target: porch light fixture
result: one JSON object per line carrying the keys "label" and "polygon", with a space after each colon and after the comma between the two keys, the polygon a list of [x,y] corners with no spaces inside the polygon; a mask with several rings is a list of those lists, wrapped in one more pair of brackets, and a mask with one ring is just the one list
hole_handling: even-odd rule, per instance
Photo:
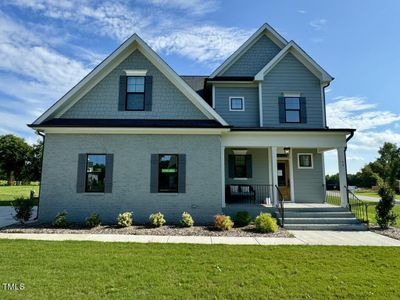
{"label": "porch light fixture", "polygon": [[289,147],[285,147],[284,150],[284,151],[285,154],[289,154],[290,152],[290,148]]}

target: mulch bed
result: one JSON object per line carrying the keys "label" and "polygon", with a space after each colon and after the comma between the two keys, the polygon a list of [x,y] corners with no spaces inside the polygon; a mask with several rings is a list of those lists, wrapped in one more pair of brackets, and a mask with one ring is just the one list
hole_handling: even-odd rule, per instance
{"label": "mulch bed", "polygon": [[395,239],[400,240],[400,228],[392,227],[391,227],[388,229],[381,229],[377,226],[372,227],[371,225],[370,230],[376,233],[390,237]]}
{"label": "mulch bed", "polygon": [[174,225],[168,225],[156,228],[142,225],[136,225],[124,228],[120,228],[114,225],[102,225],[90,229],[78,224],[72,224],[67,228],[57,228],[51,225],[47,224],[29,223],[31,224],[14,224],[0,229],[0,233],[29,233],[62,234],[112,234],[135,235],[149,235],[182,236],[215,236],[238,237],[292,237],[294,236],[284,229],[280,228],[274,233],[259,233],[255,231],[255,225],[250,225],[243,227],[236,227],[229,231],[222,231],[218,230],[212,226],[196,226],[185,228]]}

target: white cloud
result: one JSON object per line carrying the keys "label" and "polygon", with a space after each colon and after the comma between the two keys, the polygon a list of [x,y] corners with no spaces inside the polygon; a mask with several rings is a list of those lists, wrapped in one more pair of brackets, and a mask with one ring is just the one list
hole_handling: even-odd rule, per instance
{"label": "white cloud", "polygon": [[300,9],[299,11],[298,9],[298,13],[303,14],[307,14],[307,11],[305,10]]}
{"label": "white cloud", "polygon": [[181,10],[193,15],[203,15],[217,10],[219,5],[219,1],[213,0],[189,0],[191,1],[185,0],[147,0],[147,2],[152,4],[163,8],[167,8],[177,10]]}
{"label": "white cloud", "polygon": [[326,25],[328,21],[326,19],[320,18],[321,19],[316,19],[309,22],[309,25],[315,29],[316,30],[322,30]]}

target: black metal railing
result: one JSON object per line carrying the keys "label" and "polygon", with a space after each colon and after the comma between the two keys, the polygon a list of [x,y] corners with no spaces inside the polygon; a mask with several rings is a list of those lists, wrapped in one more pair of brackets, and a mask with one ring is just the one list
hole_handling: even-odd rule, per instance
{"label": "black metal railing", "polygon": [[341,206],[341,196],[340,191],[334,190],[327,190],[326,193],[326,198],[325,202],[329,204],[337,206]]}
{"label": "black metal railing", "polygon": [[226,203],[231,204],[236,203],[240,204],[244,203],[259,204],[264,204],[273,205],[273,185],[255,184],[230,184],[226,186]]}
{"label": "black metal railing", "polygon": [[347,200],[349,210],[351,211],[360,222],[365,223],[366,223],[368,227],[369,224],[368,213],[368,203],[365,202],[361,200],[350,190],[349,190],[347,186],[345,186],[345,188],[347,192],[348,199]]}
{"label": "black metal railing", "polygon": [[275,187],[277,190],[278,198],[277,205],[280,217],[279,222],[281,227],[284,227],[284,222],[285,218],[284,213],[284,201],[285,201],[283,196],[278,186],[276,184]]}

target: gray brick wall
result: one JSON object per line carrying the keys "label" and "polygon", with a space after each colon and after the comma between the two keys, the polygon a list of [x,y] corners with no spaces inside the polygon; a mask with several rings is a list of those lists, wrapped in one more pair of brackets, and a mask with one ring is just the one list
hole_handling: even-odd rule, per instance
{"label": "gray brick wall", "polygon": [[[313,74],[291,54],[287,54],[273,70],[265,76],[262,86],[263,116],[263,127],[289,127],[312,128],[319,128],[323,127],[323,108],[320,83],[319,79]],[[278,98],[283,96],[282,92],[300,92],[306,99],[307,123],[302,124],[284,123],[279,123],[279,109]]]}
{"label": "gray brick wall", "polygon": [[[215,109],[218,114],[227,122],[231,125],[241,127],[259,127],[259,108],[258,91],[258,87],[248,86],[244,87],[242,86],[238,87],[233,84],[229,87],[225,86],[215,86]],[[229,96],[240,96],[244,97],[245,107],[245,111],[229,111]]]}
{"label": "gray brick wall", "polygon": [[[220,150],[221,144],[219,136],[205,135],[73,135],[47,134],[44,153],[43,176],[40,204],[39,221],[44,222],[50,222],[57,213],[65,209],[69,214],[70,221],[81,222],[92,212],[98,212],[105,223],[114,223],[118,213],[125,211],[133,211],[136,222],[141,223],[147,222],[150,214],[159,211],[163,212],[168,222],[178,222],[182,212],[187,211],[193,215],[194,219],[198,224],[212,222],[214,214],[221,212],[222,188]],[[76,193],[78,153],[114,153],[113,186],[112,194]],[[169,153],[186,154],[186,193],[178,194],[150,194],[150,157],[152,153]]]}
{"label": "gray brick wall", "polygon": [[[153,119],[207,119],[207,117],[196,108],[160,71],[137,50],[133,53],[111,72],[90,91],[64,114],[61,118],[122,118]],[[153,76],[152,111],[118,111],[119,85],[119,76],[123,74],[123,70],[131,70],[133,69],[144,69],[148,70],[147,75]]]}
{"label": "gray brick wall", "polygon": [[276,56],[281,49],[270,39],[264,35],[251,47],[231,66],[221,75],[226,76],[253,76],[259,72],[272,58]]}

